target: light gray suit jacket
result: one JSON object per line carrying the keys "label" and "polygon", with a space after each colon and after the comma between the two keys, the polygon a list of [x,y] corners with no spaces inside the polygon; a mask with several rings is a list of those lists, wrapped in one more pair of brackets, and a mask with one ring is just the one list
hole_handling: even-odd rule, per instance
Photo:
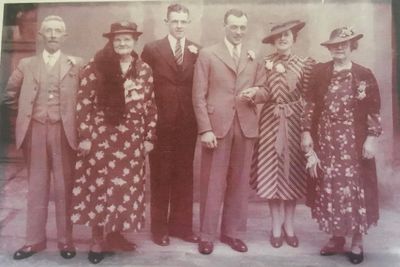
{"label": "light gray suit jacket", "polygon": [[208,131],[213,131],[217,138],[221,138],[225,137],[231,127],[236,111],[239,120],[240,126],[245,136],[249,138],[253,138],[258,136],[258,124],[257,111],[256,107],[240,99],[237,95],[244,89],[262,84],[265,74],[264,69],[256,58],[253,58],[254,52],[250,50],[243,44],[238,69],[224,42],[222,42],[202,49],[195,65],[195,70],[193,84],[193,103],[198,125],[198,131],[200,134]]}
{"label": "light gray suit jacket", "polygon": [[[17,112],[16,129],[16,147],[20,148],[24,140],[32,118],[33,106],[38,93],[39,87],[40,68],[41,54],[21,59],[17,67],[13,72],[8,81],[5,92],[4,103],[8,108]],[[76,149],[77,145],[76,130],[77,128],[75,120],[76,108],[76,95],[79,85],[79,71],[84,61],[80,58],[71,56],[61,53],[59,60],[60,60],[60,113],[64,131],[71,148]]]}

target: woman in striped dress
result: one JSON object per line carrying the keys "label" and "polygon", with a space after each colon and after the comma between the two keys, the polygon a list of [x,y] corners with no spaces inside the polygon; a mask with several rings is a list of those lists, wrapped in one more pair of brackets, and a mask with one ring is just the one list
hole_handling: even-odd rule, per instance
{"label": "woman in striped dress", "polygon": [[[304,197],[306,190],[306,183],[305,158],[300,146],[300,138],[301,134],[300,121],[303,110],[303,93],[307,88],[308,78],[314,62],[311,58],[303,59],[291,53],[292,46],[296,39],[298,31],[304,27],[305,22],[296,20],[280,24],[273,27],[270,33],[262,42],[272,44],[277,51],[265,58],[266,79],[263,86],[250,88],[243,93],[242,97],[253,100],[257,103],[263,103],[260,118],[259,138],[254,151],[251,178],[251,185],[257,192],[259,196],[268,200],[272,222],[272,230],[270,240],[271,245],[277,248],[281,246],[284,240],[292,247],[297,247],[299,243],[294,231],[294,216],[296,200]],[[283,217],[281,210],[283,205]]]}

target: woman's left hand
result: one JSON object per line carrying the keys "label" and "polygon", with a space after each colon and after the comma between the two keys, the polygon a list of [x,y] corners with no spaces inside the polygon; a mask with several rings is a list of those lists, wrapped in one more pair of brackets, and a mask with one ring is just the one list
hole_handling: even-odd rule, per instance
{"label": "woman's left hand", "polygon": [[362,156],[367,159],[371,159],[374,158],[375,154],[375,137],[373,136],[368,136],[365,141],[363,145],[363,147]]}
{"label": "woman's left hand", "polygon": [[154,147],[153,143],[152,143],[148,141],[144,141],[145,155],[146,153],[146,155],[154,149]]}

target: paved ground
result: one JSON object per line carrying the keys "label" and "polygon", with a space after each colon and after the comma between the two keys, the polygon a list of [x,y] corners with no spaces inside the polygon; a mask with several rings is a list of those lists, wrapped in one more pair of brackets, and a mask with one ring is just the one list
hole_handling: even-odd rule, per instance
{"label": "paved ground", "polygon": [[[171,245],[167,247],[159,247],[152,243],[147,229],[140,233],[129,235],[129,239],[135,240],[139,247],[137,251],[133,253],[118,254],[107,258],[99,265],[104,266],[131,266],[194,267],[201,266],[212,267],[216,266],[229,267],[273,267],[322,266],[326,267],[347,266],[352,266],[344,255],[340,255],[329,257],[322,257],[318,255],[319,248],[328,238],[325,234],[318,231],[316,223],[310,219],[309,210],[303,205],[299,205],[297,212],[297,233],[300,239],[300,247],[295,249],[285,245],[279,249],[272,248],[268,242],[270,225],[268,211],[266,203],[260,202],[251,202],[250,209],[247,243],[250,251],[242,254],[234,251],[217,241],[213,255],[203,256],[197,252],[197,246],[177,239],[171,239]],[[76,257],[70,260],[65,260],[60,257],[56,249],[54,211],[54,205],[50,204],[48,227],[48,250],[23,261],[13,261],[12,253],[24,243],[25,225],[25,213],[26,175],[25,170],[17,171],[20,167],[16,165],[8,166],[0,165],[0,176],[10,178],[11,180],[0,179],[2,187],[0,195],[0,266],[38,266],[42,267],[65,266],[90,266],[86,258],[88,246],[89,232],[87,228],[79,226],[75,228],[75,235],[78,252]],[[384,207],[381,212],[381,219],[378,227],[371,229],[365,243],[366,260],[359,266],[382,267],[391,267],[400,266],[400,216],[399,209]],[[195,203],[195,222],[197,223],[198,205]]]}

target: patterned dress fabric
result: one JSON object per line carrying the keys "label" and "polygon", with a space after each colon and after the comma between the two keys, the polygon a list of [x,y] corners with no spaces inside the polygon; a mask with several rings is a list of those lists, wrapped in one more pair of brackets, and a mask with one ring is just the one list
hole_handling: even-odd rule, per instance
{"label": "patterned dress fabric", "polygon": [[[334,71],[326,94],[323,99],[321,118],[318,126],[319,148],[316,152],[321,162],[322,178],[317,180],[316,189],[316,199],[312,212],[313,218],[317,219],[321,230],[337,236],[344,236],[356,233],[365,233],[368,227],[366,213],[364,192],[360,175],[360,156],[356,149],[355,130],[354,125],[355,121],[354,112],[357,99],[352,87],[353,79],[351,70],[342,70],[338,72]],[[379,114],[373,114],[369,117],[368,128],[369,132],[375,132],[378,136],[381,130]],[[305,124],[310,125],[315,105],[307,105],[305,109]]]}
{"label": "patterned dress fabric", "polygon": [[96,86],[98,81],[94,63],[90,62],[83,70],[77,101],[77,117],[79,141],[87,139],[93,143],[90,152],[86,157],[78,156],[75,167],[75,183],[73,189],[72,221],[76,224],[81,224],[89,226],[104,226],[106,232],[117,231],[136,231],[144,227],[145,207],[144,193],[145,189],[145,155],[144,140],[151,141],[155,138],[155,129],[157,118],[157,110],[155,104],[153,89],[153,79],[150,67],[139,59],[136,62],[137,77],[124,77],[125,99],[125,110],[124,119],[117,125],[108,124],[105,120],[103,111],[98,107]]}
{"label": "patterned dress fabric", "polygon": [[315,63],[313,59],[309,58],[304,59],[294,55],[281,56],[276,53],[265,57],[266,80],[263,87],[267,92],[269,96],[269,100],[263,105],[260,116],[259,127],[259,139],[256,144],[254,149],[250,184],[260,197],[268,199],[295,200],[304,197],[306,190],[306,185],[305,158],[300,146],[300,141],[301,131],[300,122],[304,104],[303,95],[307,89],[312,67]]}

